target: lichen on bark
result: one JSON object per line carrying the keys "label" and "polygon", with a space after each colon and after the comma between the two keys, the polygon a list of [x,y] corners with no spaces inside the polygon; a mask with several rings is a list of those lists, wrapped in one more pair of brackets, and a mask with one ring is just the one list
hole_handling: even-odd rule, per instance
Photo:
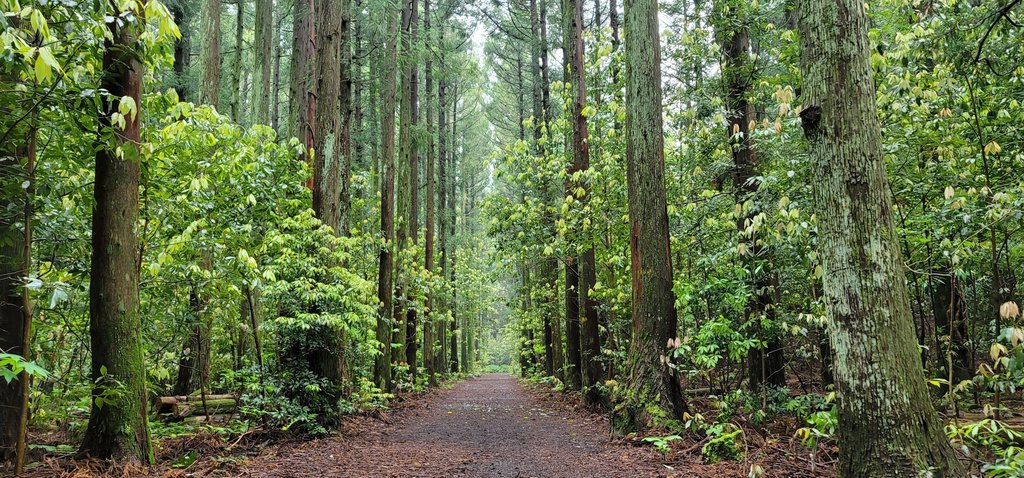
{"label": "lichen on bark", "polygon": [[865,5],[858,0],[800,0],[800,34],[803,107],[800,115],[809,149],[819,227],[819,250],[822,257],[824,296],[829,316],[829,334],[835,362],[834,371],[839,414],[840,477],[881,477],[916,476],[952,477],[965,475],[948,442],[927,391],[919,360],[905,278],[892,217],[892,199],[886,176],[870,58]]}

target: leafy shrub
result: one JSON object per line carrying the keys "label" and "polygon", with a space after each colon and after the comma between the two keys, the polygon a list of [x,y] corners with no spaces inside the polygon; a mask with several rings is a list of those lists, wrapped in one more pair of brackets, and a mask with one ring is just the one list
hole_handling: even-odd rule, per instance
{"label": "leafy shrub", "polygon": [[[833,405],[828,411],[819,411],[812,413],[806,418],[806,422],[809,426],[798,429],[795,435],[800,438],[803,445],[813,450],[817,449],[820,442],[824,440],[831,440],[835,435],[838,423],[838,409]],[[834,393],[828,396],[827,403],[831,403],[834,399]]]}
{"label": "leafy shrub", "polygon": [[[265,403],[271,415],[282,406],[294,413],[290,422],[285,424],[286,429],[302,423],[305,432],[319,435],[338,421],[341,409],[342,386],[325,378],[323,371],[319,370],[320,362],[343,359],[336,353],[344,347],[343,338],[371,328],[375,321],[377,300],[371,284],[349,269],[341,266],[350,258],[349,249],[356,247],[358,238],[338,238],[308,210],[296,216],[284,219],[280,228],[268,232],[266,249],[260,252],[270,261],[262,277],[269,280],[266,289],[266,297],[275,307],[276,317],[264,326],[278,335],[279,359],[272,370],[277,383],[270,397],[287,399],[278,404]],[[255,268],[253,260],[248,262],[250,268]],[[367,342],[377,343],[368,337]]]}
{"label": "leafy shrub", "polygon": [[946,427],[947,435],[951,441],[955,443],[959,442],[962,452],[969,456],[976,455],[988,462],[981,467],[988,477],[1024,477],[1024,433],[1017,431],[1004,422],[994,419],[986,418],[979,421],[967,424],[959,427],[952,425]]}
{"label": "leafy shrub", "polygon": [[317,436],[326,434],[328,430],[325,423],[337,417],[337,404],[324,403],[325,394],[319,392],[324,389],[324,381],[315,377],[307,370],[285,368],[261,378],[257,370],[251,368],[237,372],[226,374],[225,383],[231,388],[240,392],[240,404],[239,411],[242,416],[265,426]]}
{"label": "leafy shrub", "polygon": [[683,438],[678,435],[670,435],[666,436],[659,436],[645,437],[643,441],[651,444],[658,451],[663,454],[667,454],[671,449],[669,444],[673,441],[681,440]]}

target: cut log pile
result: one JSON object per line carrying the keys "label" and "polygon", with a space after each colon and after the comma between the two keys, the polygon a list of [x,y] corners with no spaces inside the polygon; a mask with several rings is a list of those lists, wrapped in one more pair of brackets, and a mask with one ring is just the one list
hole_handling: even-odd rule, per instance
{"label": "cut log pile", "polygon": [[166,415],[173,419],[183,419],[194,416],[204,415],[208,416],[232,414],[237,410],[237,401],[234,395],[226,394],[205,395],[205,403],[201,395],[177,396],[169,396],[157,397],[153,406],[153,411],[159,415]]}

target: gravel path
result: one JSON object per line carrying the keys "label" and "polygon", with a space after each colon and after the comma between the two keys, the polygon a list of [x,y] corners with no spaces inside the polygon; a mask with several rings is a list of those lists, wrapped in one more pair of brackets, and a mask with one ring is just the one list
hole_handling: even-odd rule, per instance
{"label": "gravel path", "polygon": [[273,451],[248,462],[240,477],[518,477],[587,477],[647,477],[680,476],[659,464],[659,456],[649,449],[609,442],[607,422],[600,417],[585,415],[568,408],[563,402],[547,398],[543,392],[528,390],[507,374],[489,374],[461,382],[452,389],[441,391],[423,399],[423,403],[392,415],[389,425],[362,426],[344,436],[314,441]]}

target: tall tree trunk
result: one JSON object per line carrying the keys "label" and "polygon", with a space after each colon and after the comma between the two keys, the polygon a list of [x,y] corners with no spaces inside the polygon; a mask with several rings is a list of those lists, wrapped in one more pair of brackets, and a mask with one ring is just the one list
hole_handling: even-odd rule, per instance
{"label": "tall tree trunk", "polygon": [[[362,12],[362,0],[355,0],[350,9],[349,18],[351,22],[352,38],[351,74],[352,82],[352,125],[351,129],[352,149],[352,161],[355,168],[364,171],[369,170],[371,179],[369,189],[364,187],[357,188],[354,192],[356,198],[365,199],[367,193],[372,194],[379,190],[379,181],[376,167],[377,163],[376,147],[377,141],[367,137],[365,124],[366,112],[362,103],[362,93],[367,89],[368,85],[362,71],[362,63],[366,54],[362,49],[362,22],[357,20],[358,12]],[[366,154],[368,141],[370,145],[370,154]],[[351,206],[347,212],[351,216]]]}
{"label": "tall tree trunk", "polygon": [[516,62],[515,66],[516,78],[517,118],[518,134],[517,139],[525,142],[527,137],[525,132],[526,110],[525,95],[526,89],[525,80],[523,74],[523,58],[522,51],[516,50]]}
{"label": "tall tree trunk", "polygon": [[203,71],[202,78],[203,85],[201,102],[218,108],[220,99],[221,59],[221,0],[202,0],[203,49],[202,54]]}
{"label": "tall tree trunk", "polygon": [[[681,417],[687,408],[677,376],[665,362],[666,344],[677,337],[677,318],[674,299],[665,182],[665,168],[663,151],[661,61],[656,0],[627,0],[625,6],[626,98],[626,152],[629,208],[632,293],[632,340],[627,360],[625,383],[625,402],[613,418],[612,429],[618,433],[640,429],[659,419]],[[664,417],[651,413],[651,407],[661,407]]]}
{"label": "tall tree trunk", "polygon": [[532,106],[533,118],[533,133],[535,154],[539,154],[542,147],[540,141],[543,134],[543,121],[545,117],[543,106],[542,91],[543,87],[541,67],[544,61],[541,57],[543,53],[541,30],[541,20],[538,8],[538,0],[530,0],[531,40],[531,62],[530,69],[533,88],[532,92],[533,98]]}
{"label": "tall tree trunk", "polygon": [[[532,361],[534,344],[531,337],[531,326],[527,319],[524,317],[520,319],[519,361],[520,369],[520,377],[524,378],[528,376],[531,369],[531,365],[535,365]],[[519,302],[518,307],[523,311],[529,311],[533,310],[532,306],[530,282],[530,271],[528,263],[525,261],[517,265],[517,275],[518,281],[517,294],[519,297]]]}
{"label": "tall tree trunk", "polygon": [[[580,277],[576,254],[571,253],[564,259],[565,279],[565,286],[566,366],[563,375],[564,386],[571,390],[580,390],[582,383],[582,360],[580,342],[580,297],[579,293]],[[566,133],[566,150],[568,161],[563,193],[565,197],[571,196],[575,197],[575,183],[572,179],[578,168],[576,144],[577,128],[575,112],[576,100],[575,93],[579,85],[574,84],[576,79],[571,71],[575,66],[576,45],[574,36],[576,4],[583,0],[562,0],[562,21],[563,79],[565,83],[571,84],[574,94],[570,121],[573,125]]]}
{"label": "tall tree trunk", "polygon": [[[147,419],[146,375],[142,346],[142,321],[139,312],[139,251],[136,227],[139,211],[140,153],[141,93],[143,68],[138,55],[141,46],[137,39],[145,24],[143,10],[136,11],[136,21],[118,24],[122,13],[114,6],[106,26],[112,34],[105,42],[101,87],[108,93],[102,97],[94,187],[95,202],[92,221],[92,252],[90,282],[90,313],[91,373],[94,382],[92,407],[81,448],[82,453],[96,458],[148,463],[154,462]],[[135,102],[134,114],[125,115],[125,128],[115,126],[113,115],[118,112],[127,97]]]}
{"label": "tall tree trunk", "polygon": [[[25,115],[19,104],[24,98],[19,95],[15,97],[5,96],[5,101],[0,106],[0,117],[5,118],[2,133],[12,140],[0,146],[0,189],[5,207],[0,209],[0,351],[29,359],[32,316],[29,290],[25,285],[31,266],[32,225],[34,216],[33,201],[35,186],[36,130],[34,124],[24,121],[12,125],[8,120]],[[15,474],[22,473],[25,464],[26,436],[28,421],[28,397],[30,377],[23,371],[13,382],[0,381],[0,469],[10,463]],[[4,77],[3,86],[13,92],[16,83]]]}
{"label": "tall tree trunk", "polygon": [[542,109],[543,119],[544,123],[550,125],[552,122],[552,110],[550,106],[550,86],[548,54],[547,0],[537,0],[539,3],[539,33],[540,53],[539,51],[540,62]]}
{"label": "tall tree trunk", "polygon": [[741,251],[741,259],[747,275],[746,279],[749,291],[744,317],[751,325],[752,335],[762,341],[762,346],[750,349],[747,359],[749,387],[757,391],[767,385],[778,387],[785,386],[785,365],[782,342],[776,333],[765,332],[761,321],[774,322],[777,318],[774,296],[778,279],[771,260],[771,251],[758,240],[754,221],[759,211],[756,197],[759,187],[758,157],[751,134],[751,126],[756,121],[754,107],[749,101],[754,65],[749,63],[750,48],[748,18],[739,16],[738,10],[727,2],[719,1],[716,7],[724,17],[716,29],[723,54],[721,70],[725,86],[728,127],[727,131],[733,159],[733,185],[735,202],[743,209],[736,223],[740,243],[745,246]]}
{"label": "tall tree trunk", "polygon": [[339,107],[340,113],[338,139],[340,167],[340,187],[338,231],[341,236],[349,236],[350,232],[351,190],[353,151],[353,92],[354,86],[352,40],[352,0],[341,0],[339,34],[340,66],[340,90]]}
{"label": "tall tree trunk", "polygon": [[[418,0],[406,0],[409,14],[406,43],[409,108],[409,128],[407,149],[405,153],[408,164],[408,184],[409,206],[406,220],[412,247],[416,248],[418,242],[419,216],[419,161],[418,142],[412,133],[419,121],[418,89],[419,85],[418,72],[418,63],[412,46],[417,42],[418,18]],[[417,312],[414,306],[408,306],[406,310],[405,325],[405,359],[411,375],[414,380],[417,372]],[[409,305],[416,303],[411,281],[406,288],[406,294]]]}
{"label": "tall tree trunk", "polygon": [[[542,141],[545,132],[545,126],[551,123],[549,75],[548,67],[547,8],[546,0],[530,0],[531,31],[531,73],[533,81],[534,151],[536,155],[545,155],[545,148]],[[564,368],[565,357],[562,342],[560,315],[558,311],[558,278],[557,263],[546,261],[539,271],[546,297],[543,328],[545,352],[545,372],[550,376],[554,376],[564,380],[566,376]],[[553,188],[544,195],[549,205],[553,203],[558,194]]]}
{"label": "tall tree trunk", "polygon": [[273,79],[272,98],[269,105],[270,113],[270,124],[277,133],[279,138],[284,135],[285,130],[280,123],[281,101],[280,103],[282,47],[285,42],[285,38],[283,30],[284,18],[282,15],[275,24],[273,55],[274,60],[273,69]]}
{"label": "tall tree trunk", "polygon": [[[361,21],[356,21],[358,12],[362,11],[362,0],[355,0],[354,4],[355,8],[349,11],[350,28],[352,32],[351,63],[350,73],[352,81],[352,96],[351,133],[353,162],[362,170],[371,170],[371,175],[375,180],[371,182],[371,194],[377,186],[376,175],[372,174],[374,169],[371,165],[376,164],[376,160],[368,160],[365,153],[366,149],[365,144],[371,140],[364,135],[364,117],[363,92],[367,86],[364,81],[363,70],[363,58],[365,54],[362,50],[363,39]],[[360,188],[355,193],[362,199],[364,189]],[[350,205],[347,213],[352,214]],[[372,153],[369,157],[376,157]]]}
{"label": "tall tree trunk", "polygon": [[[432,55],[428,54],[425,63],[424,73],[425,77],[425,114],[427,126],[426,160],[425,237],[425,262],[424,266],[429,275],[434,271],[435,212],[436,186],[435,179],[435,160],[434,123],[435,119],[434,106],[434,96],[433,68]],[[426,306],[427,316],[423,323],[423,359],[430,386],[436,384],[435,374],[437,370],[434,354],[435,341],[434,336],[434,296],[433,291],[428,289],[426,293]],[[424,36],[428,49],[433,46],[433,33],[431,29],[431,5],[430,0],[423,0],[424,26]]]}
{"label": "tall tree trunk", "polygon": [[[293,37],[290,105],[291,135],[298,138],[306,149],[300,156],[300,161],[310,162],[309,150],[314,148],[316,99],[315,38],[316,0],[296,0],[293,7]],[[306,185],[312,187],[311,181]]]}
{"label": "tall tree trunk", "polygon": [[[341,29],[343,10],[342,2],[334,0],[318,0],[314,7],[316,12],[314,25],[316,82],[315,107],[312,99],[309,107],[313,110],[314,148],[312,196],[314,213],[323,223],[332,228],[336,237],[341,235],[340,203],[341,199],[341,169],[345,160],[341,145],[342,123],[340,106],[341,82]],[[340,331],[323,326],[322,329],[309,332],[319,338],[309,342],[324,344],[316,349],[307,351],[310,355],[307,360],[314,373],[336,387],[326,392],[330,400],[337,401],[344,376],[344,343]]]}
{"label": "tall tree trunk", "polygon": [[[472,326],[472,318],[471,314],[465,313],[461,313],[462,320],[461,333],[461,338],[462,370],[466,373],[471,373],[473,368],[472,346],[474,334]],[[469,216],[470,202],[468,187],[464,187],[462,193],[462,216],[460,237],[464,238],[468,236],[469,232],[467,226]],[[453,277],[453,291],[457,296],[459,289],[457,281],[457,277]],[[466,178],[463,182],[464,186],[474,184],[471,178]],[[454,301],[454,308],[461,311],[458,307],[458,302]],[[454,274],[457,274],[457,269],[454,269]]]}
{"label": "tall tree trunk", "polygon": [[237,123],[241,123],[242,105],[242,58],[244,47],[244,0],[235,0],[236,12],[236,24],[234,44],[235,49],[232,61],[231,96],[230,113],[233,120]]}
{"label": "tall tree trunk", "polygon": [[457,156],[459,149],[457,138],[458,105],[459,101],[458,90],[458,83],[451,84],[451,114],[450,119],[451,130],[449,143],[448,166],[448,171],[450,175],[447,185],[449,189],[447,196],[448,202],[446,213],[448,220],[446,224],[448,228],[449,249],[450,263],[448,280],[453,292],[449,306],[452,313],[452,319],[449,325],[450,357],[451,373],[459,373],[459,341],[456,290],[455,286],[457,245],[453,244],[454,240],[457,217],[457,207],[456,203],[457,193],[456,181],[458,177],[457,168]]}
{"label": "tall tree trunk", "polygon": [[[601,394],[597,387],[604,379],[604,369],[601,356],[600,323],[597,300],[591,295],[596,285],[596,261],[593,243],[589,243],[587,249],[580,255],[580,290],[583,313],[581,320],[581,342],[584,385],[586,389],[585,400],[588,404],[595,405],[601,402]],[[585,239],[589,241],[591,237],[588,233]]]}
{"label": "tall tree trunk", "polygon": [[[560,336],[556,342],[554,331],[552,325],[557,322],[557,315],[553,321],[552,316],[546,309],[543,318],[543,334],[545,357],[545,375],[553,377],[561,373],[561,364],[556,366],[555,353],[555,345],[560,343]],[[546,281],[543,285],[545,294],[546,297],[549,286]],[[551,305],[546,299],[545,304],[545,309],[549,308]],[[542,268],[542,272],[547,272],[547,267]],[[548,278],[545,274],[543,277]]]}
{"label": "tall tree trunk", "polygon": [[[440,262],[442,282],[446,282],[449,274],[448,227],[449,216],[447,211],[448,205],[448,175],[447,146],[448,142],[447,125],[447,85],[443,75],[438,83],[438,212],[438,244],[440,251]],[[449,369],[447,341],[446,343],[447,313],[446,309],[444,319],[437,321],[439,349],[439,369],[444,370]],[[439,32],[438,37],[442,39],[442,32]],[[445,71],[443,61],[441,71]],[[447,293],[443,301],[447,302]]]}
{"label": "tall tree trunk", "polygon": [[[338,126],[338,160],[341,161],[339,182],[340,186],[338,205],[338,218],[337,233],[342,236],[349,236],[351,229],[350,225],[353,148],[353,92],[354,86],[352,40],[351,28],[352,24],[352,0],[341,0],[339,29],[340,71],[339,104],[340,115]],[[344,354],[341,354],[339,374],[343,382],[347,382],[350,375],[350,368]],[[349,340],[347,332],[343,331],[338,336],[340,347],[347,347]]]}
{"label": "tall tree trunk", "polygon": [[381,343],[380,355],[375,357],[374,375],[375,381],[379,387],[387,391],[392,390],[391,355],[391,319],[393,308],[393,277],[395,241],[395,216],[394,212],[395,164],[394,139],[395,127],[397,56],[397,44],[399,40],[399,17],[389,21],[384,77],[384,101],[381,115],[381,150],[384,175],[381,191],[381,227],[384,243],[380,251],[378,277],[378,299],[382,304],[377,318],[376,331],[377,340]]}
{"label": "tall tree trunk", "polygon": [[581,371],[580,331],[579,284],[579,270],[574,257],[570,256],[565,259],[565,315],[566,331],[565,335],[566,343],[566,366],[563,372],[563,380],[567,389],[574,390],[579,390],[582,382]]}
{"label": "tall tree trunk", "polygon": [[[617,4],[616,0],[609,0],[609,20],[611,31],[612,44],[617,51],[620,44],[619,27],[619,15],[617,9]],[[617,76],[618,71],[616,70],[614,76],[617,80],[618,74]]]}
{"label": "tall tree trunk", "polygon": [[[457,307],[456,297],[457,291],[453,287],[452,299],[450,305],[451,313],[452,317],[449,323],[449,358],[450,372],[454,374],[459,372],[460,368],[459,356],[459,333]],[[454,271],[456,259],[454,251],[451,255],[452,269],[452,276],[454,277]],[[449,281],[454,284],[454,279]],[[463,353],[463,361],[466,359]]]}
{"label": "tall tree trunk", "polygon": [[[569,65],[569,75],[573,98],[571,116],[573,161],[572,172],[583,174],[582,180],[572,180],[568,192],[585,210],[590,196],[589,180],[585,176],[590,164],[587,120],[583,113],[586,104],[587,92],[584,60],[585,56],[583,37],[583,0],[566,0],[573,7],[562,15],[572,15],[567,19],[570,27],[566,40],[569,51],[567,58]],[[577,292],[582,313],[578,313],[580,344],[580,362],[583,384],[588,389],[584,399],[590,404],[599,403],[600,396],[596,386],[604,378],[600,358],[600,344],[597,302],[590,294],[596,284],[596,262],[591,230],[587,228],[579,232],[583,242],[579,255]],[[595,22],[599,23],[600,13],[598,8],[595,13]],[[577,193],[577,188],[582,188],[582,194]]]}
{"label": "tall tree trunk", "polygon": [[862,2],[855,0],[801,0],[798,5],[804,106],[800,116],[808,144],[820,232],[819,242],[832,352],[835,358],[834,373],[839,411],[840,477],[877,477],[916,476],[924,472],[944,477],[966,476],[954,454],[931,402],[921,370],[903,267],[892,217],[892,200],[885,170],[872,70],[869,61],[868,19]]}
{"label": "tall tree trunk", "polygon": [[277,102],[272,100],[272,96],[277,94],[277,90],[272,85],[273,55],[273,44],[276,40],[273,19],[273,0],[255,0],[254,54],[255,62],[255,69],[258,74],[258,87],[254,88],[256,107],[255,123],[269,125],[271,120],[270,107]]}
{"label": "tall tree trunk", "polygon": [[314,131],[313,140],[315,151],[313,163],[313,208],[319,218],[324,224],[334,228],[335,235],[340,235],[340,179],[342,158],[340,152],[340,144],[341,116],[340,112],[341,54],[341,2],[329,0],[316,0],[316,53],[315,57],[316,105],[313,125]]}

